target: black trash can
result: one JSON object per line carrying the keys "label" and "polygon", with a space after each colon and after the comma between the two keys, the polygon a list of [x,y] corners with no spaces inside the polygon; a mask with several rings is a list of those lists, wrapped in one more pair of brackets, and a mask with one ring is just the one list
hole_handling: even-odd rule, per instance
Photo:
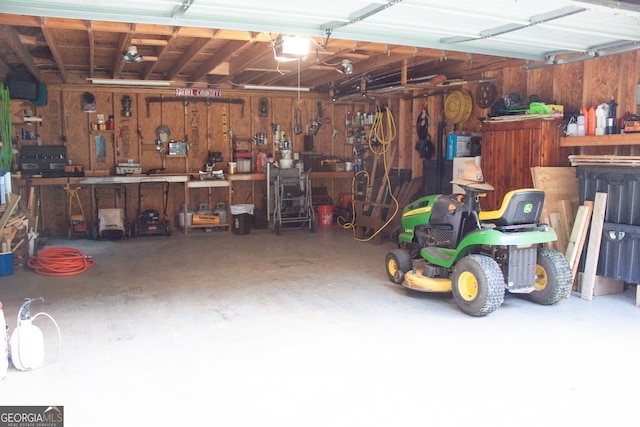
{"label": "black trash can", "polygon": [[232,229],[234,234],[239,235],[245,235],[250,233],[254,207],[254,205],[246,204],[241,205],[231,205],[232,223]]}
{"label": "black trash can", "polygon": [[250,233],[251,225],[252,220],[250,215],[246,213],[241,214],[233,215],[233,233],[237,235],[244,235]]}

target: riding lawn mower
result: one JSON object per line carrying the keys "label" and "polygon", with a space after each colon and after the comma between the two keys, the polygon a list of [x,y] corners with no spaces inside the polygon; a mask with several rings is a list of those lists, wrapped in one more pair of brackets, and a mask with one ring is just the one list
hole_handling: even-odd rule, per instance
{"label": "riding lawn mower", "polygon": [[411,289],[427,292],[452,292],[455,301],[463,312],[472,316],[485,316],[496,310],[504,301],[505,293],[524,294],[533,302],[545,305],[555,304],[569,294],[572,284],[572,272],[564,254],[543,245],[558,239],[551,226],[539,222],[544,202],[544,192],[536,189],[518,189],[506,194],[500,208],[494,211],[481,211],[480,206],[481,195],[495,188],[484,181],[481,169],[477,166],[467,166],[459,179],[451,181],[463,189],[466,194],[434,195],[423,197],[404,207],[401,222],[402,229],[398,237],[398,247],[386,255],[386,273],[391,281]]}

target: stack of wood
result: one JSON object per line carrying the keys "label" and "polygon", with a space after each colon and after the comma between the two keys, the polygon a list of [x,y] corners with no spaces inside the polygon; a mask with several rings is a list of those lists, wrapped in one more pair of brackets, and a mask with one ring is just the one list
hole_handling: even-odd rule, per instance
{"label": "stack of wood", "polygon": [[550,246],[562,253],[566,253],[567,247],[574,221],[574,213],[577,209],[579,204],[579,183],[576,173],[576,169],[572,167],[533,167],[531,170],[534,187],[545,191],[545,201],[543,211],[541,217],[541,222],[549,224],[554,228],[558,237],[557,241],[552,243]]}
{"label": "stack of wood", "polygon": [[2,253],[13,252],[14,262],[14,271],[19,271],[24,269],[29,258],[29,244],[27,216],[21,212],[16,212],[17,207],[21,197],[11,193],[7,198],[8,202],[0,219],[0,247]]}
{"label": "stack of wood", "polygon": [[[571,167],[534,167],[532,171],[534,186],[545,191],[545,205],[542,216],[541,221],[550,224],[556,232],[558,240],[549,245],[564,254],[572,270],[573,284],[573,290],[579,292],[582,299],[591,300],[593,296],[616,292],[615,288],[621,290],[619,281],[596,275],[606,207],[606,193],[596,193],[595,201],[586,201],[579,207],[579,187],[575,169]],[[578,268],[583,252],[585,252],[584,272],[579,273]],[[640,306],[640,290],[637,290],[637,305]]]}

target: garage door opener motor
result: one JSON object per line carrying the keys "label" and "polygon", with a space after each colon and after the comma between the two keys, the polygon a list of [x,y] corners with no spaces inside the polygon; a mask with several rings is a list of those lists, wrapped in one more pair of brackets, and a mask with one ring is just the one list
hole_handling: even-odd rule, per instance
{"label": "garage door opener motor", "polygon": [[41,367],[44,362],[45,356],[45,349],[44,336],[41,330],[33,322],[40,316],[44,316],[50,319],[56,329],[58,337],[58,347],[54,362],[59,353],[61,345],[61,334],[58,325],[53,318],[48,313],[40,312],[31,317],[30,306],[33,301],[44,301],[43,297],[33,299],[26,298],[18,313],[16,323],[17,327],[13,332],[10,339],[11,360],[16,369],[24,371],[31,370]]}

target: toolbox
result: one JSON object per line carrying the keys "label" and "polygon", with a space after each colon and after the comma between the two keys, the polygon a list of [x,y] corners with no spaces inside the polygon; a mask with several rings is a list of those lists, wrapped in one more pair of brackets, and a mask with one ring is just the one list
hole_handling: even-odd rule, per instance
{"label": "toolbox", "polygon": [[624,125],[624,133],[640,133],[640,115],[631,115],[625,120]]}
{"label": "toolbox", "polygon": [[119,163],[117,167],[116,168],[116,174],[119,175],[142,174],[142,169],[139,163]]}
{"label": "toolbox", "polygon": [[61,177],[65,176],[65,166],[67,165],[66,150],[66,146],[22,146],[20,154],[20,170],[25,175],[40,175],[43,177]]}

